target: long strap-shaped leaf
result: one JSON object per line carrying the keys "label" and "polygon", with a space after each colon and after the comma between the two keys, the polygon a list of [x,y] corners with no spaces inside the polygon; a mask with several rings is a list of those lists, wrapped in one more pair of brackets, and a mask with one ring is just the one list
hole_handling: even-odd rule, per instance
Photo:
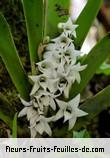
{"label": "long strap-shaped leaf", "polygon": [[17,138],[17,120],[18,116],[17,115],[17,111],[14,116],[13,121],[12,134],[12,138]]}
{"label": "long strap-shaped leaf", "polygon": [[30,99],[29,98],[29,94],[30,90],[31,87],[30,84],[28,80],[28,78],[24,70],[20,60],[15,46],[12,37],[9,27],[4,17],[0,14],[0,56],[1,56],[6,67],[8,71],[13,82],[21,96],[23,98],[26,100]]}
{"label": "long strap-shaped leaf", "polygon": [[43,16],[44,12],[43,7],[43,0],[23,0],[23,6],[25,17],[27,29],[28,38],[29,48],[31,64],[32,68],[32,72],[34,73],[34,69],[33,67],[34,63],[38,61],[39,60],[38,57],[38,52],[37,54],[39,44],[42,42],[43,38]]}
{"label": "long strap-shaped leaf", "polygon": [[13,108],[10,107],[12,107],[8,101],[4,96],[0,94],[0,119],[4,121],[10,128],[12,128],[13,120],[14,111]]}
{"label": "long strap-shaped leaf", "polygon": [[83,43],[85,38],[86,38],[88,32],[97,14],[100,8],[102,0],[94,0],[96,1],[92,0],[88,0],[87,4],[86,5],[76,21],[76,24],[80,25],[79,26],[76,31],[77,35],[77,38],[75,40],[75,44],[78,49],[80,49]]}
{"label": "long strap-shaped leaf", "polygon": [[82,65],[83,65],[87,64],[87,68],[79,74],[81,74],[81,83],[79,84],[75,82],[75,83],[72,87],[71,91],[70,92],[70,98],[72,98],[79,93],[83,92],[82,91],[86,86],[89,81],[93,76],[98,68],[106,59],[110,54],[110,34],[109,34],[101,40],[91,51],[87,56],[85,60],[83,61]]}
{"label": "long strap-shaped leaf", "polygon": [[90,99],[88,99],[85,103],[80,106],[80,108],[88,113],[89,114],[85,117],[83,117],[79,119],[78,120],[74,128],[74,129],[78,129],[84,126],[85,126],[90,123],[91,120],[95,118],[98,114],[109,107],[110,107],[110,86],[107,87],[101,91],[95,96]]}
{"label": "long strap-shaped leaf", "polygon": [[45,20],[45,24],[46,22],[45,28],[46,26],[45,30],[45,34],[50,36],[51,38],[57,36],[58,32],[58,30],[57,26],[59,22],[65,22],[67,20],[69,13],[70,0],[43,0],[45,1],[46,9],[47,9],[46,12],[45,17],[46,15]]}

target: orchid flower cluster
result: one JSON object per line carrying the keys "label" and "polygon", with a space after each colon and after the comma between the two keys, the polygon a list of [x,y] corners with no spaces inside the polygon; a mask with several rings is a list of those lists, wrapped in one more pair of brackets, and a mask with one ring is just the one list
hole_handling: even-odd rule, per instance
{"label": "orchid flower cluster", "polygon": [[[64,118],[64,124],[67,120],[68,121],[69,125],[69,131],[73,128],[76,121],[77,117],[79,117],[87,115],[87,113],[79,109],[78,107],[80,100],[80,94],[79,94],[74,98],[68,102],[60,99],[63,98],[69,99],[69,92],[71,87],[74,83],[76,80],[79,84],[81,80],[80,75],[80,71],[84,70],[86,67],[86,65],[81,65],[80,62],[77,62],[77,58],[81,53],[80,51],[76,50],[72,39],[76,37],[76,33],[75,29],[77,28],[77,25],[73,25],[72,20],[71,21],[70,17],[66,23],[60,23],[58,24],[58,28],[62,31],[61,35],[56,38],[51,40],[47,45],[45,51],[43,55],[43,60],[37,63],[36,64],[36,69],[37,75],[35,75],[29,76],[33,83],[33,87],[31,92],[30,95],[30,102],[26,102],[25,100],[21,99],[21,100],[25,107],[21,111],[19,114],[19,117],[26,115],[28,120],[30,124],[31,137],[36,137],[36,136],[38,132],[41,136],[44,132],[50,136],[52,135],[52,130],[50,124],[51,123],[56,121],[62,118]],[[48,111],[53,111],[54,115],[50,112]]]}

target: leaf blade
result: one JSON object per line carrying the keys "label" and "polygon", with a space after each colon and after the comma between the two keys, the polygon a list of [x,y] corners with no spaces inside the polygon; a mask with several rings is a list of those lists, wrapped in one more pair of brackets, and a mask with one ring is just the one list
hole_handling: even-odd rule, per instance
{"label": "leaf blade", "polygon": [[26,23],[28,37],[28,41],[29,47],[30,56],[32,71],[34,74],[34,69],[33,67],[35,63],[35,62],[39,61],[38,55],[37,51],[38,51],[39,44],[42,42],[43,38],[43,12],[44,14],[43,5],[43,0],[32,0],[32,1],[30,0],[26,1],[28,0],[23,0],[23,7]]}
{"label": "leaf blade", "polygon": [[[94,4],[94,0],[88,0],[87,4],[86,5],[81,13],[75,23],[80,26],[76,29],[77,38],[75,39],[74,39],[76,47],[80,49],[84,41],[85,37],[86,37],[89,30],[99,10],[102,2],[102,0],[95,0],[95,2]],[[91,10],[92,7],[92,12]]]}
{"label": "leaf blade", "polygon": [[24,70],[16,49],[14,42],[12,38],[11,32],[9,26],[7,22],[2,14],[0,14],[0,56],[1,56],[4,63],[7,69],[14,84],[21,96],[23,98],[26,100],[29,100],[29,93],[31,89],[31,86],[28,80],[28,78]]}
{"label": "leaf blade", "polygon": [[91,120],[97,116],[98,116],[98,114],[104,110],[106,110],[109,106],[110,108],[110,85],[109,85],[97,94],[91,98],[86,101],[85,103],[81,104],[80,108],[88,113],[88,115],[79,119],[78,120],[74,128],[76,130],[80,129],[83,126],[85,126],[89,124]]}
{"label": "leaf blade", "polygon": [[12,133],[12,138],[17,138],[17,119],[18,113],[16,112],[14,116],[13,120]]}

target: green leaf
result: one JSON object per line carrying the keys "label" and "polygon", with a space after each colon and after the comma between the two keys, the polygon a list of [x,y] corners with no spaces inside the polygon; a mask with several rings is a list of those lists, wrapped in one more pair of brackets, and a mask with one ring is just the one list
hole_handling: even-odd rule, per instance
{"label": "green leaf", "polygon": [[12,134],[12,138],[17,138],[17,113],[15,113],[13,121]]}
{"label": "green leaf", "polygon": [[103,0],[94,0],[96,1],[92,0],[88,0],[88,1],[86,5],[81,13],[75,23],[79,25],[80,26],[76,29],[77,37],[77,38],[73,40],[75,40],[75,44],[78,49],[80,49],[84,41],[91,26],[94,20],[95,19],[98,12],[100,8],[102,1]]}
{"label": "green leaf", "polygon": [[87,65],[87,68],[80,73],[81,75],[81,81],[79,85],[76,81],[73,85],[70,92],[70,96],[69,100],[70,99],[77,95],[77,94],[82,92],[82,91],[86,86],[95,73],[96,71],[99,67],[106,59],[110,54],[110,34],[109,34],[105,37],[98,43],[97,44],[90,52],[87,56],[82,63],[82,65]]}
{"label": "green leaf", "polygon": [[29,84],[28,78],[24,70],[21,62],[19,57],[15,46],[12,37],[8,24],[3,16],[3,15],[0,14],[0,56],[1,56],[4,63],[8,71],[13,82],[21,96],[23,98],[26,100],[30,99],[29,98],[29,93],[31,88],[30,83]]}
{"label": "green leaf", "polygon": [[110,64],[107,64],[105,61],[99,68],[96,72],[96,74],[99,74],[110,75]]}
{"label": "green leaf", "polygon": [[32,68],[32,72],[34,73],[34,67],[35,61],[36,63],[39,59],[38,58],[38,51],[37,53],[39,45],[42,42],[43,38],[43,16],[44,12],[43,5],[43,0],[22,0],[23,2],[24,16],[25,14],[26,23],[28,38],[29,48],[31,64]]}
{"label": "green leaf", "polygon": [[89,99],[84,103],[80,106],[80,110],[81,109],[88,113],[88,115],[84,117],[79,118],[74,128],[75,130],[79,130],[82,127],[84,127],[90,123],[90,121],[100,114],[100,112],[103,112],[101,111],[108,109],[106,108],[110,107],[110,85],[108,86],[93,97]]}
{"label": "green leaf", "polygon": [[12,120],[14,113],[14,111],[12,107],[8,101],[4,96],[0,94],[0,119],[4,121],[11,129],[12,127]]}
{"label": "green leaf", "polygon": [[73,138],[90,138],[90,136],[87,130],[85,129],[78,132],[76,131],[73,132]]}
{"label": "green leaf", "polygon": [[68,18],[69,12],[70,0],[45,0],[46,9],[45,18],[45,34],[50,36],[52,38],[58,35],[58,30],[57,26],[59,22],[66,22]]}

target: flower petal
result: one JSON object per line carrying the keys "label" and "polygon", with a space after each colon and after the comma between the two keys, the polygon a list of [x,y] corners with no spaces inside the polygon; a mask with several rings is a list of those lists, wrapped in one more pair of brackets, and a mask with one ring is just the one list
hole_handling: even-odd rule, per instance
{"label": "flower petal", "polygon": [[61,110],[65,110],[67,107],[67,102],[62,101],[57,99],[55,99],[58,105]]}
{"label": "flower petal", "polygon": [[30,128],[31,136],[31,138],[35,138],[37,133],[35,128]]}
{"label": "flower petal", "polygon": [[36,75],[32,75],[34,76],[29,76],[29,77],[33,82],[37,82],[39,79],[40,78]]}
{"label": "flower petal", "polygon": [[30,122],[30,127],[35,127],[37,118],[40,116],[38,115],[33,115],[35,116],[31,117]]}
{"label": "flower petal", "polygon": [[43,134],[45,126],[44,128],[44,126],[43,122],[38,123],[35,127],[36,131],[41,135]]}
{"label": "flower petal", "polygon": [[27,111],[28,107],[23,108],[20,112],[19,111],[18,117],[22,117],[26,115],[27,115]]}
{"label": "flower petal", "polygon": [[71,100],[70,100],[68,104],[70,104],[68,105],[72,107],[70,108],[73,108],[74,111],[74,106],[76,109],[79,105],[80,101],[80,95],[79,93],[76,97]]}
{"label": "flower petal", "polygon": [[79,72],[75,72],[74,74],[77,82],[79,83],[77,84],[79,84],[81,80]]}
{"label": "flower petal", "polygon": [[29,120],[36,115],[37,115],[37,111],[32,108],[34,107],[31,107],[27,109],[27,119]]}
{"label": "flower petal", "polygon": [[21,102],[24,106],[28,107],[32,105],[32,101],[28,102],[23,99],[20,97]]}
{"label": "flower petal", "polygon": [[64,94],[65,98],[68,98],[69,97],[69,93],[71,85],[68,83],[64,90]]}
{"label": "flower petal", "polygon": [[73,115],[67,111],[64,111],[64,122],[65,122],[71,119]]}
{"label": "flower petal", "polygon": [[44,129],[46,133],[50,136],[52,135],[52,132],[50,127],[48,123],[44,122],[46,123],[44,123],[45,129]]}
{"label": "flower petal", "polygon": [[60,109],[56,114],[53,120],[56,121],[63,117],[64,115],[64,114],[63,110]]}
{"label": "flower petal", "polygon": [[77,117],[76,119],[76,117],[72,117],[69,121],[69,130],[71,130],[74,126],[76,122]]}
{"label": "flower petal", "polygon": [[40,85],[36,82],[33,87],[31,91],[30,96],[34,95],[37,91],[39,89]]}
{"label": "flower petal", "polygon": [[84,111],[77,108],[75,111],[76,116],[79,117],[85,116],[89,114],[85,112]]}
{"label": "flower petal", "polygon": [[56,108],[56,105],[54,100],[50,97],[50,106],[55,112]]}

